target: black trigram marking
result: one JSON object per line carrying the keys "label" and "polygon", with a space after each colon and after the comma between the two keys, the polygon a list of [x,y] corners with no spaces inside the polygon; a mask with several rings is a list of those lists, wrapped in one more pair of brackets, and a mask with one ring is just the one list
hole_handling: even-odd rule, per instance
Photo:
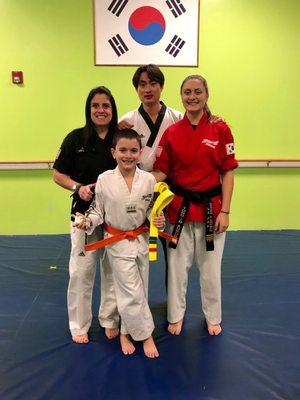
{"label": "black trigram marking", "polygon": [[186,12],[186,10],[180,0],[167,0],[166,3],[169,8],[173,14],[175,18],[176,18]]}
{"label": "black trigram marking", "polygon": [[175,35],[165,50],[168,53],[174,57],[176,57],[184,45],[185,43],[185,41],[176,35]]}
{"label": "black trigram marking", "polygon": [[107,41],[109,42],[109,43],[117,55],[119,57],[126,52],[130,50],[128,48],[126,45],[119,34],[118,34]]}
{"label": "black trigram marking", "polygon": [[109,6],[108,9],[108,11],[110,11],[118,17],[120,17],[119,16],[128,2],[128,0],[113,0]]}

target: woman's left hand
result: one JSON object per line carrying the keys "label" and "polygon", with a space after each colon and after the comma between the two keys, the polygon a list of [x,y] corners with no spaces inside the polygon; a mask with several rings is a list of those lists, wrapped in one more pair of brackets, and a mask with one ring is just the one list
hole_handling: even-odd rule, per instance
{"label": "woman's left hand", "polygon": [[92,183],[94,184],[82,185],[78,190],[78,194],[82,200],[86,201],[90,201],[94,196],[94,189],[96,185],[96,183]]}
{"label": "woman's left hand", "polygon": [[164,214],[159,215],[161,216],[155,217],[153,219],[153,224],[160,230],[164,230],[165,226],[165,218]]}
{"label": "woman's left hand", "polygon": [[218,234],[226,231],[229,225],[229,215],[224,213],[220,212],[217,217],[215,223],[215,233],[217,233]]}

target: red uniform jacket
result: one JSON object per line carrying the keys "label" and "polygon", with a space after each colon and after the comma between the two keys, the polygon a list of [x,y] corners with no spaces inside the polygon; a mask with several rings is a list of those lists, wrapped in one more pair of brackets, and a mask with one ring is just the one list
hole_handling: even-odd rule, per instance
{"label": "red uniform jacket", "polygon": [[[171,126],[164,132],[159,145],[154,169],[158,169],[165,173],[172,181],[175,184],[192,191],[205,191],[214,187],[220,184],[220,174],[228,170],[236,168],[238,164],[234,157],[234,142],[233,137],[229,128],[224,122],[208,123],[208,116],[205,112],[195,130],[186,116],[180,121]],[[205,206],[203,203],[199,204],[191,203],[185,222],[194,221],[201,222],[205,222]],[[167,214],[171,223],[175,223],[177,215],[180,209],[182,197],[176,195],[173,201],[168,207]],[[221,196],[216,196],[212,200],[214,220],[221,210]]]}

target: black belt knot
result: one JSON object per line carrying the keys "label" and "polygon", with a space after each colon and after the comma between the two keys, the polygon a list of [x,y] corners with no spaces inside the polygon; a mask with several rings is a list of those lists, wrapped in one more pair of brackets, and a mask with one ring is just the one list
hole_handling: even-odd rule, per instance
{"label": "black belt knot", "polygon": [[206,242],[206,251],[214,251],[214,231],[213,210],[212,205],[211,198],[218,196],[222,193],[222,186],[218,185],[213,188],[206,191],[192,191],[184,189],[177,185],[172,184],[170,189],[174,193],[183,197],[183,199],[177,218],[176,222],[174,226],[172,234],[175,238],[175,240],[169,243],[169,247],[176,249],[180,236],[186,216],[188,212],[189,206],[191,202],[199,204],[200,203],[205,203],[206,207],[206,215],[205,222],[206,232],[205,236]]}

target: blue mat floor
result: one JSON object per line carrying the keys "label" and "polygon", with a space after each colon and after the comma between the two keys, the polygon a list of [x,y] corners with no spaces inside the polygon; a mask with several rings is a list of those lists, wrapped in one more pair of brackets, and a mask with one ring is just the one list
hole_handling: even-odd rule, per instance
{"label": "blue mat floor", "polygon": [[[95,317],[90,333],[91,342],[87,345],[76,345],[71,342],[68,328],[66,306],[66,291],[68,280],[69,237],[64,235],[16,236],[0,236],[0,400],[94,400],[130,399],[135,400],[296,400],[300,399],[300,231],[273,231],[245,232],[228,232],[223,264],[223,333],[217,337],[210,337],[206,330],[200,304],[198,273],[195,267],[191,269],[187,303],[187,311],[182,335],[176,338],[166,332],[166,298],[164,286],[164,269],[162,253],[160,248],[161,261],[151,264],[149,300],[156,326],[154,334],[160,354],[159,360],[146,359],[140,345],[133,356],[125,356],[121,353],[118,338],[109,342]],[[99,302],[99,279],[97,275],[93,303],[95,316]]]}

